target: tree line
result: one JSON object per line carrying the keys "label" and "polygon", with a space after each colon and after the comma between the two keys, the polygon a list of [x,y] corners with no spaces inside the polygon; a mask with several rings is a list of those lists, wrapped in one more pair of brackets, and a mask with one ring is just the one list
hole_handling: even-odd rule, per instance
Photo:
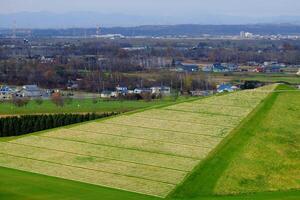
{"label": "tree line", "polygon": [[115,112],[109,113],[97,114],[93,113],[83,114],[64,114],[42,115],[30,115],[18,116],[12,117],[0,118],[0,137],[17,136],[35,132],[67,125],[88,121],[102,118],[119,114]]}

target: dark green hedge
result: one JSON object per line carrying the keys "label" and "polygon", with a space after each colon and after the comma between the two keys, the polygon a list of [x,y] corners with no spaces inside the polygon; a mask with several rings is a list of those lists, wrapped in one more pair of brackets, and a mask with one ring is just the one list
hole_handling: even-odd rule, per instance
{"label": "dark green hedge", "polygon": [[64,114],[42,115],[28,115],[12,117],[0,118],[0,137],[17,136],[35,132],[67,125],[98,119],[118,114],[119,113],[111,112],[113,113],[94,114],[96,113],[80,114]]}

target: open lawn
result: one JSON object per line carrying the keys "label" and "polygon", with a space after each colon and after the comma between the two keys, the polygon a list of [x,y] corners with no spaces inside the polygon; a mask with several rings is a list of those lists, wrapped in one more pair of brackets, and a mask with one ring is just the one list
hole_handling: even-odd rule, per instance
{"label": "open lawn", "polygon": [[[166,107],[158,107],[140,112],[125,114],[111,118],[43,132],[22,137],[2,142],[0,146],[0,166],[50,176],[133,192],[160,197],[165,197],[181,183],[206,156],[233,130],[235,126],[249,114],[276,86],[273,85],[251,91],[242,91],[210,98],[181,103]],[[230,98],[245,102],[244,106],[233,105],[227,106],[219,104],[224,97],[224,103],[230,102]]]}
{"label": "open lawn", "polygon": [[75,99],[70,102],[65,104],[63,107],[59,107],[54,104],[51,100],[44,100],[41,105],[37,104],[34,100],[30,101],[29,104],[23,107],[17,107],[11,103],[7,102],[0,102],[0,115],[11,115],[34,114],[39,114],[60,113],[83,113],[94,112],[98,113],[109,112],[122,112],[135,110],[149,107],[154,106],[164,105],[170,103],[175,103],[169,99],[157,100],[148,102],[142,101],[108,101],[100,100],[95,104],[92,99]]}
{"label": "open lawn", "polygon": [[[291,198],[296,199],[300,199],[300,153],[299,155],[300,129],[299,123],[300,117],[300,92],[284,85],[280,85],[275,92],[270,95],[248,118],[244,120],[205,160],[198,165],[187,179],[178,187],[173,191],[170,197],[177,198],[200,198],[204,196],[216,195],[243,194],[265,192],[269,191],[274,196],[269,199],[289,199],[289,194],[283,194],[279,191],[295,191]],[[267,199],[269,198],[263,195],[259,197],[254,195],[253,199]],[[226,196],[223,199],[235,199],[234,197]]]}

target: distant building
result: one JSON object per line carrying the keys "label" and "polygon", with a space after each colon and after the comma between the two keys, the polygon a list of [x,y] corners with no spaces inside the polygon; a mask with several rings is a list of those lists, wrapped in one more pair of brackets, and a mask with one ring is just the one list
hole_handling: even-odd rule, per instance
{"label": "distant building", "polygon": [[150,90],[152,89],[144,88],[137,88],[135,89],[134,89],[133,93],[136,94],[149,93],[153,92]]}
{"label": "distant building", "polygon": [[264,69],[265,72],[268,73],[278,73],[283,72],[282,66],[278,65],[269,65],[271,66],[266,66]]}
{"label": "distant building", "polygon": [[42,89],[41,89],[36,85],[24,85],[21,90],[17,93],[17,96],[22,97],[31,97],[33,98],[38,97],[42,97],[44,93]]}
{"label": "distant building", "polygon": [[195,64],[190,64],[176,63],[176,71],[181,72],[198,72],[199,70],[199,66]]}
{"label": "distant building", "polygon": [[264,67],[258,67],[254,69],[254,72],[261,73],[265,72]]}
{"label": "distant building", "polygon": [[212,71],[215,72],[229,72],[229,71],[225,66],[220,63],[216,63],[212,65]]}
{"label": "distant building", "polygon": [[194,91],[190,91],[191,96],[208,96],[212,94],[214,92],[210,91],[196,90]]}
{"label": "distant building", "polygon": [[254,34],[249,32],[241,31],[240,34],[240,38],[245,39],[253,38],[254,36]]}
{"label": "distant building", "polygon": [[161,94],[162,95],[167,96],[171,94],[171,89],[172,88],[163,86],[161,87],[151,87],[150,89],[152,94],[156,94],[157,95]]}
{"label": "distant building", "polygon": [[0,99],[7,100],[11,99],[13,95],[13,91],[10,87],[6,86],[1,86],[0,89]]}
{"label": "distant building", "polygon": [[235,87],[234,87],[230,84],[220,84],[222,85],[218,85],[217,90],[218,93],[228,92],[232,92],[237,88]]}
{"label": "distant building", "polygon": [[122,87],[118,86],[117,88],[116,86],[116,91],[119,95],[123,95],[123,96],[127,94],[128,94],[128,88],[126,87]]}
{"label": "distant building", "polygon": [[113,93],[112,91],[102,91],[100,95],[101,98],[112,98],[113,96],[112,92]]}

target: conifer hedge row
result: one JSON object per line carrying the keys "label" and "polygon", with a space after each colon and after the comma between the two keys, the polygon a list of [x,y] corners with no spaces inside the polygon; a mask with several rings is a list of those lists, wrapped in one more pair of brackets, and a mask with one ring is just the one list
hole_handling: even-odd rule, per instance
{"label": "conifer hedge row", "polygon": [[94,114],[96,113],[80,114],[64,114],[42,115],[28,115],[12,117],[0,118],[0,137],[17,136],[35,132],[67,125],[98,119],[118,114],[119,113],[111,112],[113,113]]}

